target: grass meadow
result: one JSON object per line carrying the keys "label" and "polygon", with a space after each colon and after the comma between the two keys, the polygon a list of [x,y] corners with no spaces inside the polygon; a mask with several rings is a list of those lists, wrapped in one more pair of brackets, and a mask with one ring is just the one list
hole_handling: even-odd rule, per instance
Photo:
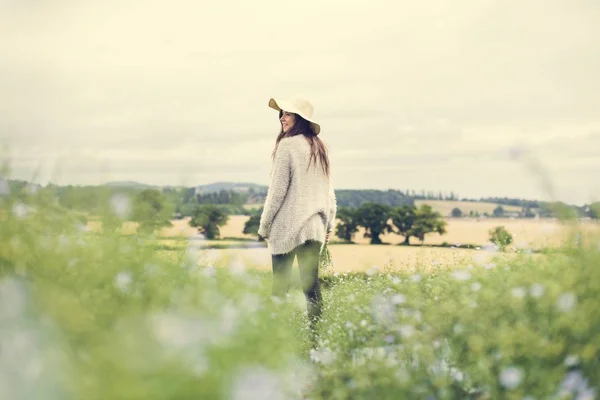
{"label": "grass meadow", "polygon": [[[230,242],[247,244],[243,249],[214,249],[196,236],[185,234],[186,226],[171,227],[171,237],[124,234],[113,216],[99,216],[105,230],[82,225],[76,216],[57,207],[50,190],[0,193],[0,399],[14,399],[474,399],[597,399],[600,382],[600,238],[592,225],[567,220],[555,226],[561,237],[544,251],[533,251],[531,246],[546,229],[542,222],[529,221],[536,228],[521,228],[523,245],[502,253],[486,243],[486,227],[457,229],[455,238],[441,240],[481,243],[481,249],[331,244],[335,270],[323,275],[324,312],[318,328],[318,347],[310,348],[304,296],[296,285],[284,300],[270,298],[271,279],[265,249],[239,238]],[[241,222],[233,218],[231,232],[224,229],[221,236],[231,238]]]}

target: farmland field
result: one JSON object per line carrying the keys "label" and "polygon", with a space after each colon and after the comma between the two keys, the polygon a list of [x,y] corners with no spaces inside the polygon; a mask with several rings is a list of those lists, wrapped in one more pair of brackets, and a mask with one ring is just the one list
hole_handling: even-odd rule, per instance
{"label": "farmland field", "polygon": [[[363,237],[364,229],[361,228],[355,237],[355,244],[336,244],[336,238],[332,238],[331,252],[334,260],[334,268],[332,272],[367,271],[374,267],[410,270],[416,265],[440,265],[452,268],[469,263],[483,263],[490,255],[484,250],[474,250],[460,249],[461,245],[469,244],[483,247],[488,244],[489,230],[496,226],[504,226],[514,237],[512,248],[524,250],[529,249],[535,250],[559,246],[569,237],[570,226],[555,220],[547,219],[532,220],[526,219],[448,219],[447,234],[443,235],[433,234],[427,235],[423,246],[395,246],[403,242],[403,237],[393,234],[381,235],[383,242],[390,245],[369,246],[369,239]],[[213,246],[224,247],[231,246],[231,249],[214,249],[209,251],[211,260],[231,259],[240,260],[258,270],[270,270],[270,255],[264,245],[255,241],[255,236],[242,234],[244,224],[249,217],[240,215],[229,216],[228,224],[221,228],[221,237],[235,240],[195,240],[195,246],[202,252]],[[162,230],[159,244],[171,248],[185,248],[188,244],[187,239],[197,234],[197,230],[189,226],[187,218],[172,221],[173,226]],[[600,234],[600,226],[597,222],[584,221],[579,226],[584,234]],[[136,224],[128,222],[124,224],[123,233],[135,233]],[[439,245],[446,243],[456,248],[427,247],[431,245]],[[98,221],[93,221],[87,225],[93,230],[98,229]],[[412,238],[410,243],[419,244],[418,240]]]}
{"label": "farmland field", "polygon": [[[333,259],[333,267],[330,272],[334,273],[392,271],[401,272],[411,272],[417,269],[427,271],[443,268],[450,270],[471,265],[488,265],[492,259],[499,257],[509,259],[511,255],[503,254],[497,254],[485,249],[477,250],[441,248],[394,246],[346,245],[331,244],[329,248]],[[239,266],[240,262],[248,268],[264,271],[271,271],[271,257],[267,248],[260,248],[204,249],[198,246],[199,261],[208,261],[211,265],[226,267],[235,264]],[[296,259],[294,266],[298,265]]]}
{"label": "farmland field", "polygon": [[[465,218],[457,219],[449,218],[447,222],[447,234],[441,235],[436,233],[427,235],[424,244],[429,245],[441,244],[445,242],[449,244],[464,244],[485,245],[488,241],[490,229],[497,226],[504,226],[514,237],[513,245],[517,247],[542,247],[559,245],[571,228],[557,220],[551,219],[506,219],[486,218],[475,219]],[[243,227],[249,217],[241,215],[234,215],[229,217],[228,223],[220,229],[222,238],[255,239],[254,235],[243,234]],[[160,234],[166,237],[174,237],[178,236],[189,237],[197,233],[196,229],[188,225],[189,218],[178,220],[171,220],[173,226],[162,230]],[[581,226],[585,232],[600,232],[600,224],[594,221],[582,221]],[[403,242],[403,237],[395,234],[386,234],[381,236],[383,243],[396,244]],[[364,229],[360,228],[353,241],[358,244],[369,244],[369,239],[363,237]],[[135,232],[137,224],[132,222],[125,222],[122,233],[131,233]],[[97,221],[90,221],[87,226],[92,230],[96,230],[99,225]],[[411,243],[420,243],[415,238],[411,238]]]}

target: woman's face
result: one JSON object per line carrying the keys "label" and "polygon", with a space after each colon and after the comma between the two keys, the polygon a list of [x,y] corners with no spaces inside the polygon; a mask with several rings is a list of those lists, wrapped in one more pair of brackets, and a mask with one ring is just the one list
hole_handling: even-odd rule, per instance
{"label": "woman's face", "polygon": [[286,133],[294,126],[295,122],[295,114],[289,112],[283,111],[281,113],[280,121],[282,125],[282,129],[284,133]]}

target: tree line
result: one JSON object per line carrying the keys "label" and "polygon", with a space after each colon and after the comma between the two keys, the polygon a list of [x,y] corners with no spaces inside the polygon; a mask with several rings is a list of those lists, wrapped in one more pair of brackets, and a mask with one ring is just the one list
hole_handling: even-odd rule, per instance
{"label": "tree line", "polygon": [[[150,229],[153,223],[162,224],[171,219],[189,217],[198,225],[202,222],[203,218],[214,219],[216,214],[215,208],[225,215],[246,215],[251,216],[256,213],[244,207],[248,204],[263,204],[266,189],[262,187],[251,188],[245,191],[223,189],[216,191],[203,192],[195,187],[148,187],[129,185],[114,187],[106,185],[64,186],[50,184],[42,189],[52,192],[60,206],[85,214],[99,215],[107,212],[106,208],[113,196],[122,195],[132,200],[132,205],[136,211],[132,215],[138,222],[148,220],[142,224]],[[414,200],[419,198],[448,199],[457,199],[457,195],[453,193],[447,194],[422,191],[418,193],[413,190],[335,190],[341,215],[350,220],[350,215],[366,215],[366,210],[374,209],[374,204],[378,204],[391,211],[407,209],[417,210]],[[521,210],[516,216],[523,218],[544,217],[598,218],[600,202],[579,207],[559,202],[548,202],[503,198],[486,198],[485,201],[494,201],[501,204],[521,205]],[[7,180],[9,189],[17,192],[29,187],[43,188],[39,185],[17,180]],[[466,215],[457,207],[451,211],[451,217],[480,217],[475,210]],[[498,205],[491,214],[483,216],[496,217],[505,217],[507,213],[502,205]],[[363,225],[370,235],[372,230],[363,219]],[[400,232],[397,226],[392,223],[392,231]],[[156,222],[150,222],[151,217],[146,214],[153,214]],[[343,229],[352,230],[352,223]],[[341,235],[340,239],[347,240],[347,235]],[[207,231],[210,236],[214,229]],[[374,228],[376,238],[378,230]],[[209,217],[201,215],[214,215]]]}
{"label": "tree line", "polygon": [[[405,238],[403,244],[409,245],[411,236],[423,242],[427,234],[432,233],[445,234],[447,224],[440,213],[436,212],[428,205],[424,204],[419,207],[412,205],[406,205],[394,207],[372,202],[363,204],[358,208],[344,207],[338,208],[337,219],[335,226],[335,236],[346,242],[352,243],[360,227],[364,228],[364,237],[369,238],[371,244],[382,244],[381,236],[390,233],[401,235]],[[257,235],[260,219],[260,209],[246,222],[243,233]]]}

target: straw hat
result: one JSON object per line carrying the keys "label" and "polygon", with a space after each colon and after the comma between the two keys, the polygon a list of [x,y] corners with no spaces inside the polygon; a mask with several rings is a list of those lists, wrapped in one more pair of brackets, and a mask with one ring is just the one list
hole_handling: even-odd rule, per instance
{"label": "straw hat", "polygon": [[295,98],[287,100],[272,98],[269,101],[269,107],[274,109],[278,111],[285,111],[297,114],[303,118],[310,122],[316,135],[320,134],[320,125],[313,120],[313,107],[311,103],[307,100],[303,98],[299,97],[295,97]]}

